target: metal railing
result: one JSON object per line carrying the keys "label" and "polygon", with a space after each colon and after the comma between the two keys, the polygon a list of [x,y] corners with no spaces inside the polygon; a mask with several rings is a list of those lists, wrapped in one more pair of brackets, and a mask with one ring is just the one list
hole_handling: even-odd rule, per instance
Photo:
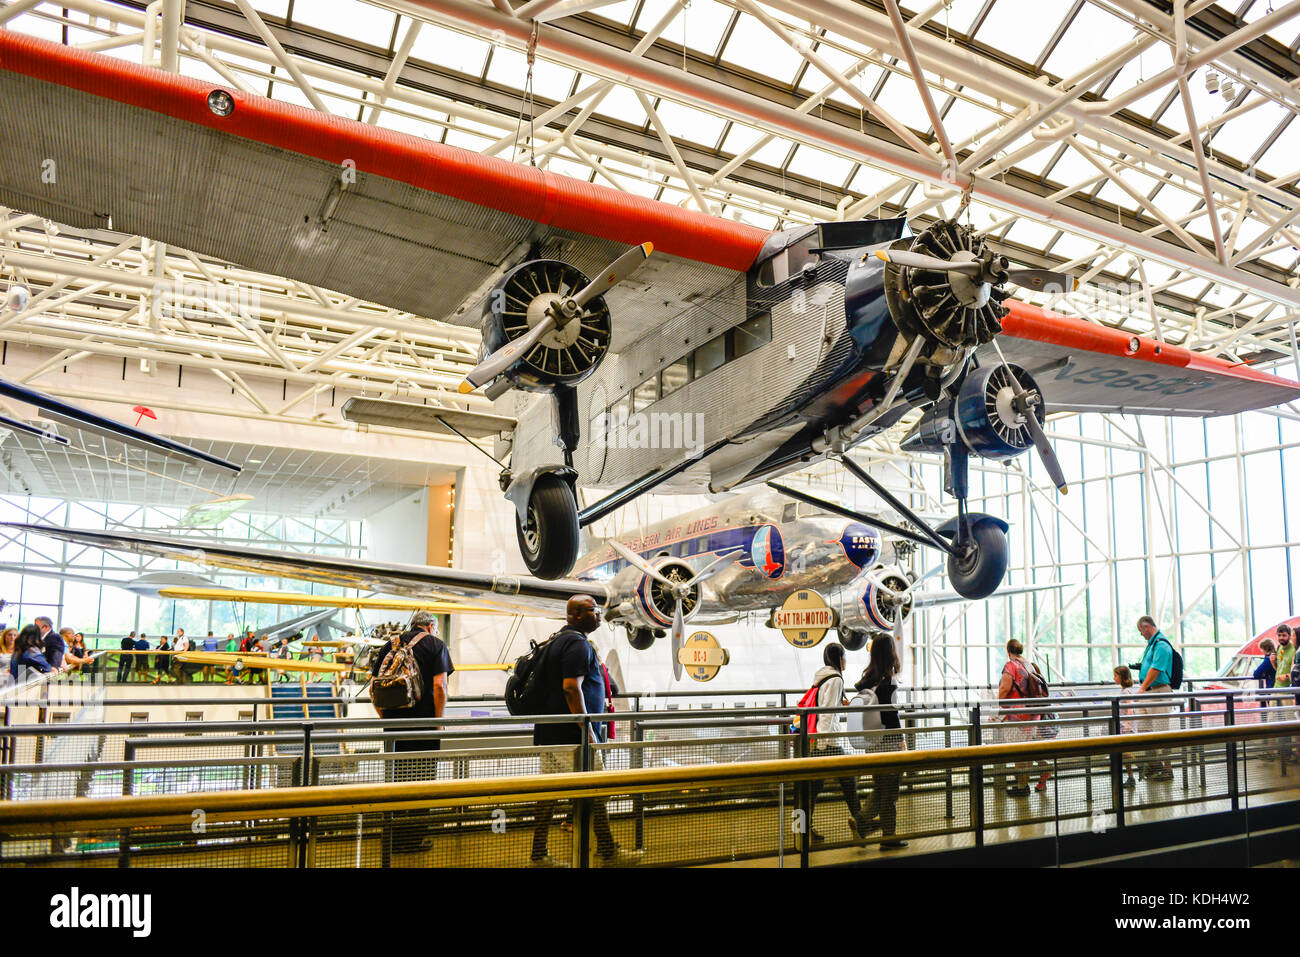
{"label": "metal railing", "polygon": [[[1300,781],[1282,785],[1249,759],[1252,751],[1275,749],[1300,732],[1300,720],[999,744],[975,743],[947,748],[671,767],[286,788],[0,804],[0,864],[25,865],[358,867],[363,866],[523,866],[544,850],[548,863],[586,867],[635,864],[687,865],[731,862],[791,866],[867,862],[898,853],[881,847],[883,837],[913,841],[906,853],[972,847],[1077,831],[1133,827],[1154,816],[1150,810],[1133,811],[1123,774],[1127,760],[1156,760],[1162,755],[1223,752],[1232,772],[1213,780],[1207,792],[1185,796],[1170,782],[1142,786],[1159,793],[1159,812],[1187,817],[1300,797]],[[839,798],[816,798],[817,781],[853,781],[883,813],[888,806],[898,824],[891,835],[847,837]],[[991,787],[988,768],[1005,764],[1049,767],[1055,786],[1036,801],[1008,800]],[[898,797],[896,783],[909,777],[918,781],[948,781],[957,801],[946,817],[939,797],[920,790]],[[1090,796],[1081,787],[1085,776],[1097,785]],[[1019,809],[1009,816],[993,813],[1006,805]],[[577,761],[579,748],[559,757]],[[449,752],[434,759],[459,759]]]}

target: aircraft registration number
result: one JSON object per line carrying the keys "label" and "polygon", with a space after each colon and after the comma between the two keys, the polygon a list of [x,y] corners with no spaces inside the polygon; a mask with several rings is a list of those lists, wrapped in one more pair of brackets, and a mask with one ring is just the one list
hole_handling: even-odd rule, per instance
{"label": "aircraft registration number", "polygon": [[1080,370],[1067,367],[1055,379],[1087,385],[1102,385],[1108,388],[1127,389],[1139,392],[1156,392],[1166,395],[1183,395],[1205,390],[1214,386],[1212,381],[1189,382],[1185,379],[1164,377],[1151,373],[1134,373],[1119,369],[1096,368]]}

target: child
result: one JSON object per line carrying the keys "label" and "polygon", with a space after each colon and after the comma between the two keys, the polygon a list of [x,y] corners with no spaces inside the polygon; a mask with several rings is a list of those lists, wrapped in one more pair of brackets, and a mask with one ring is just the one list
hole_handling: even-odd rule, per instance
{"label": "child", "polygon": [[[1134,683],[1129,666],[1121,665],[1114,668],[1113,675],[1117,684],[1123,691],[1127,691],[1133,687]],[[1124,753],[1123,758],[1127,775],[1125,783],[1126,788],[1136,787],[1132,754]],[[1133,724],[1131,720],[1121,721],[1120,733],[1124,734],[1133,733]],[[1133,710],[1128,708],[1124,708],[1120,711],[1125,718],[1132,718]]]}

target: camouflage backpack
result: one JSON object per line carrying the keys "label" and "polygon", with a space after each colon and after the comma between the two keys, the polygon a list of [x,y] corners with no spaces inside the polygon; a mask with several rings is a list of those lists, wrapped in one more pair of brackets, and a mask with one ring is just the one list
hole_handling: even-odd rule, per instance
{"label": "camouflage backpack", "polygon": [[377,672],[372,681],[370,691],[373,705],[380,711],[399,710],[413,707],[420,701],[423,691],[423,681],[419,665],[414,654],[414,647],[430,632],[424,631],[411,636],[404,635],[394,639]]}

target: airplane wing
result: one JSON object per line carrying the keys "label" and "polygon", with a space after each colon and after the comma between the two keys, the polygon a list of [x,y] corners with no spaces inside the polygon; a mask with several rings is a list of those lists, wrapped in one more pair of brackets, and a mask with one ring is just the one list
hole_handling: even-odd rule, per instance
{"label": "airplane wing", "polygon": [[[497,607],[444,601],[375,597],[356,597],[213,587],[168,586],[158,589],[158,597],[166,599],[218,601],[341,609],[414,611],[423,610],[438,614],[488,614],[499,615],[507,612]],[[562,617],[562,610],[556,609],[550,617]]]}
{"label": "airplane wing", "polygon": [[[8,31],[0,31],[0,100],[24,107],[7,111],[0,147],[0,202],[77,227],[125,231],[423,316],[465,325],[479,325],[478,303],[499,276],[537,250],[594,276],[630,245],[651,241],[657,253],[632,278],[604,295],[614,321],[613,352],[700,300],[735,298],[738,276],[755,261],[769,231],[443,144],[245,93],[197,80]],[[57,164],[55,182],[41,179],[53,156]]]}
{"label": "airplane wing", "polygon": [[[913,608],[928,607],[972,601],[954,591],[915,591],[913,595]],[[1046,590],[1070,587],[1070,583],[1049,583],[1002,587],[984,601],[1000,598]]]}
{"label": "airplane wing", "polygon": [[[1008,298],[1009,315],[1002,320],[1003,332],[996,340],[1008,360],[1029,369],[1042,390],[1048,411],[1105,412],[1206,417],[1263,408],[1300,400],[1300,385],[1252,368],[1079,319],[1064,316]],[[980,348],[976,354],[982,365],[1000,361],[991,344]]]}
{"label": "airplane wing", "polygon": [[215,545],[207,541],[177,539],[138,532],[67,529],[37,524],[3,523],[5,528],[109,550],[117,550],[265,576],[287,578],[361,589],[431,602],[469,598],[479,605],[493,607],[512,614],[562,615],[568,597],[588,594],[603,606],[610,598],[603,584],[568,579],[551,581],[527,577],[499,576],[457,569],[387,563],[254,548]]}

